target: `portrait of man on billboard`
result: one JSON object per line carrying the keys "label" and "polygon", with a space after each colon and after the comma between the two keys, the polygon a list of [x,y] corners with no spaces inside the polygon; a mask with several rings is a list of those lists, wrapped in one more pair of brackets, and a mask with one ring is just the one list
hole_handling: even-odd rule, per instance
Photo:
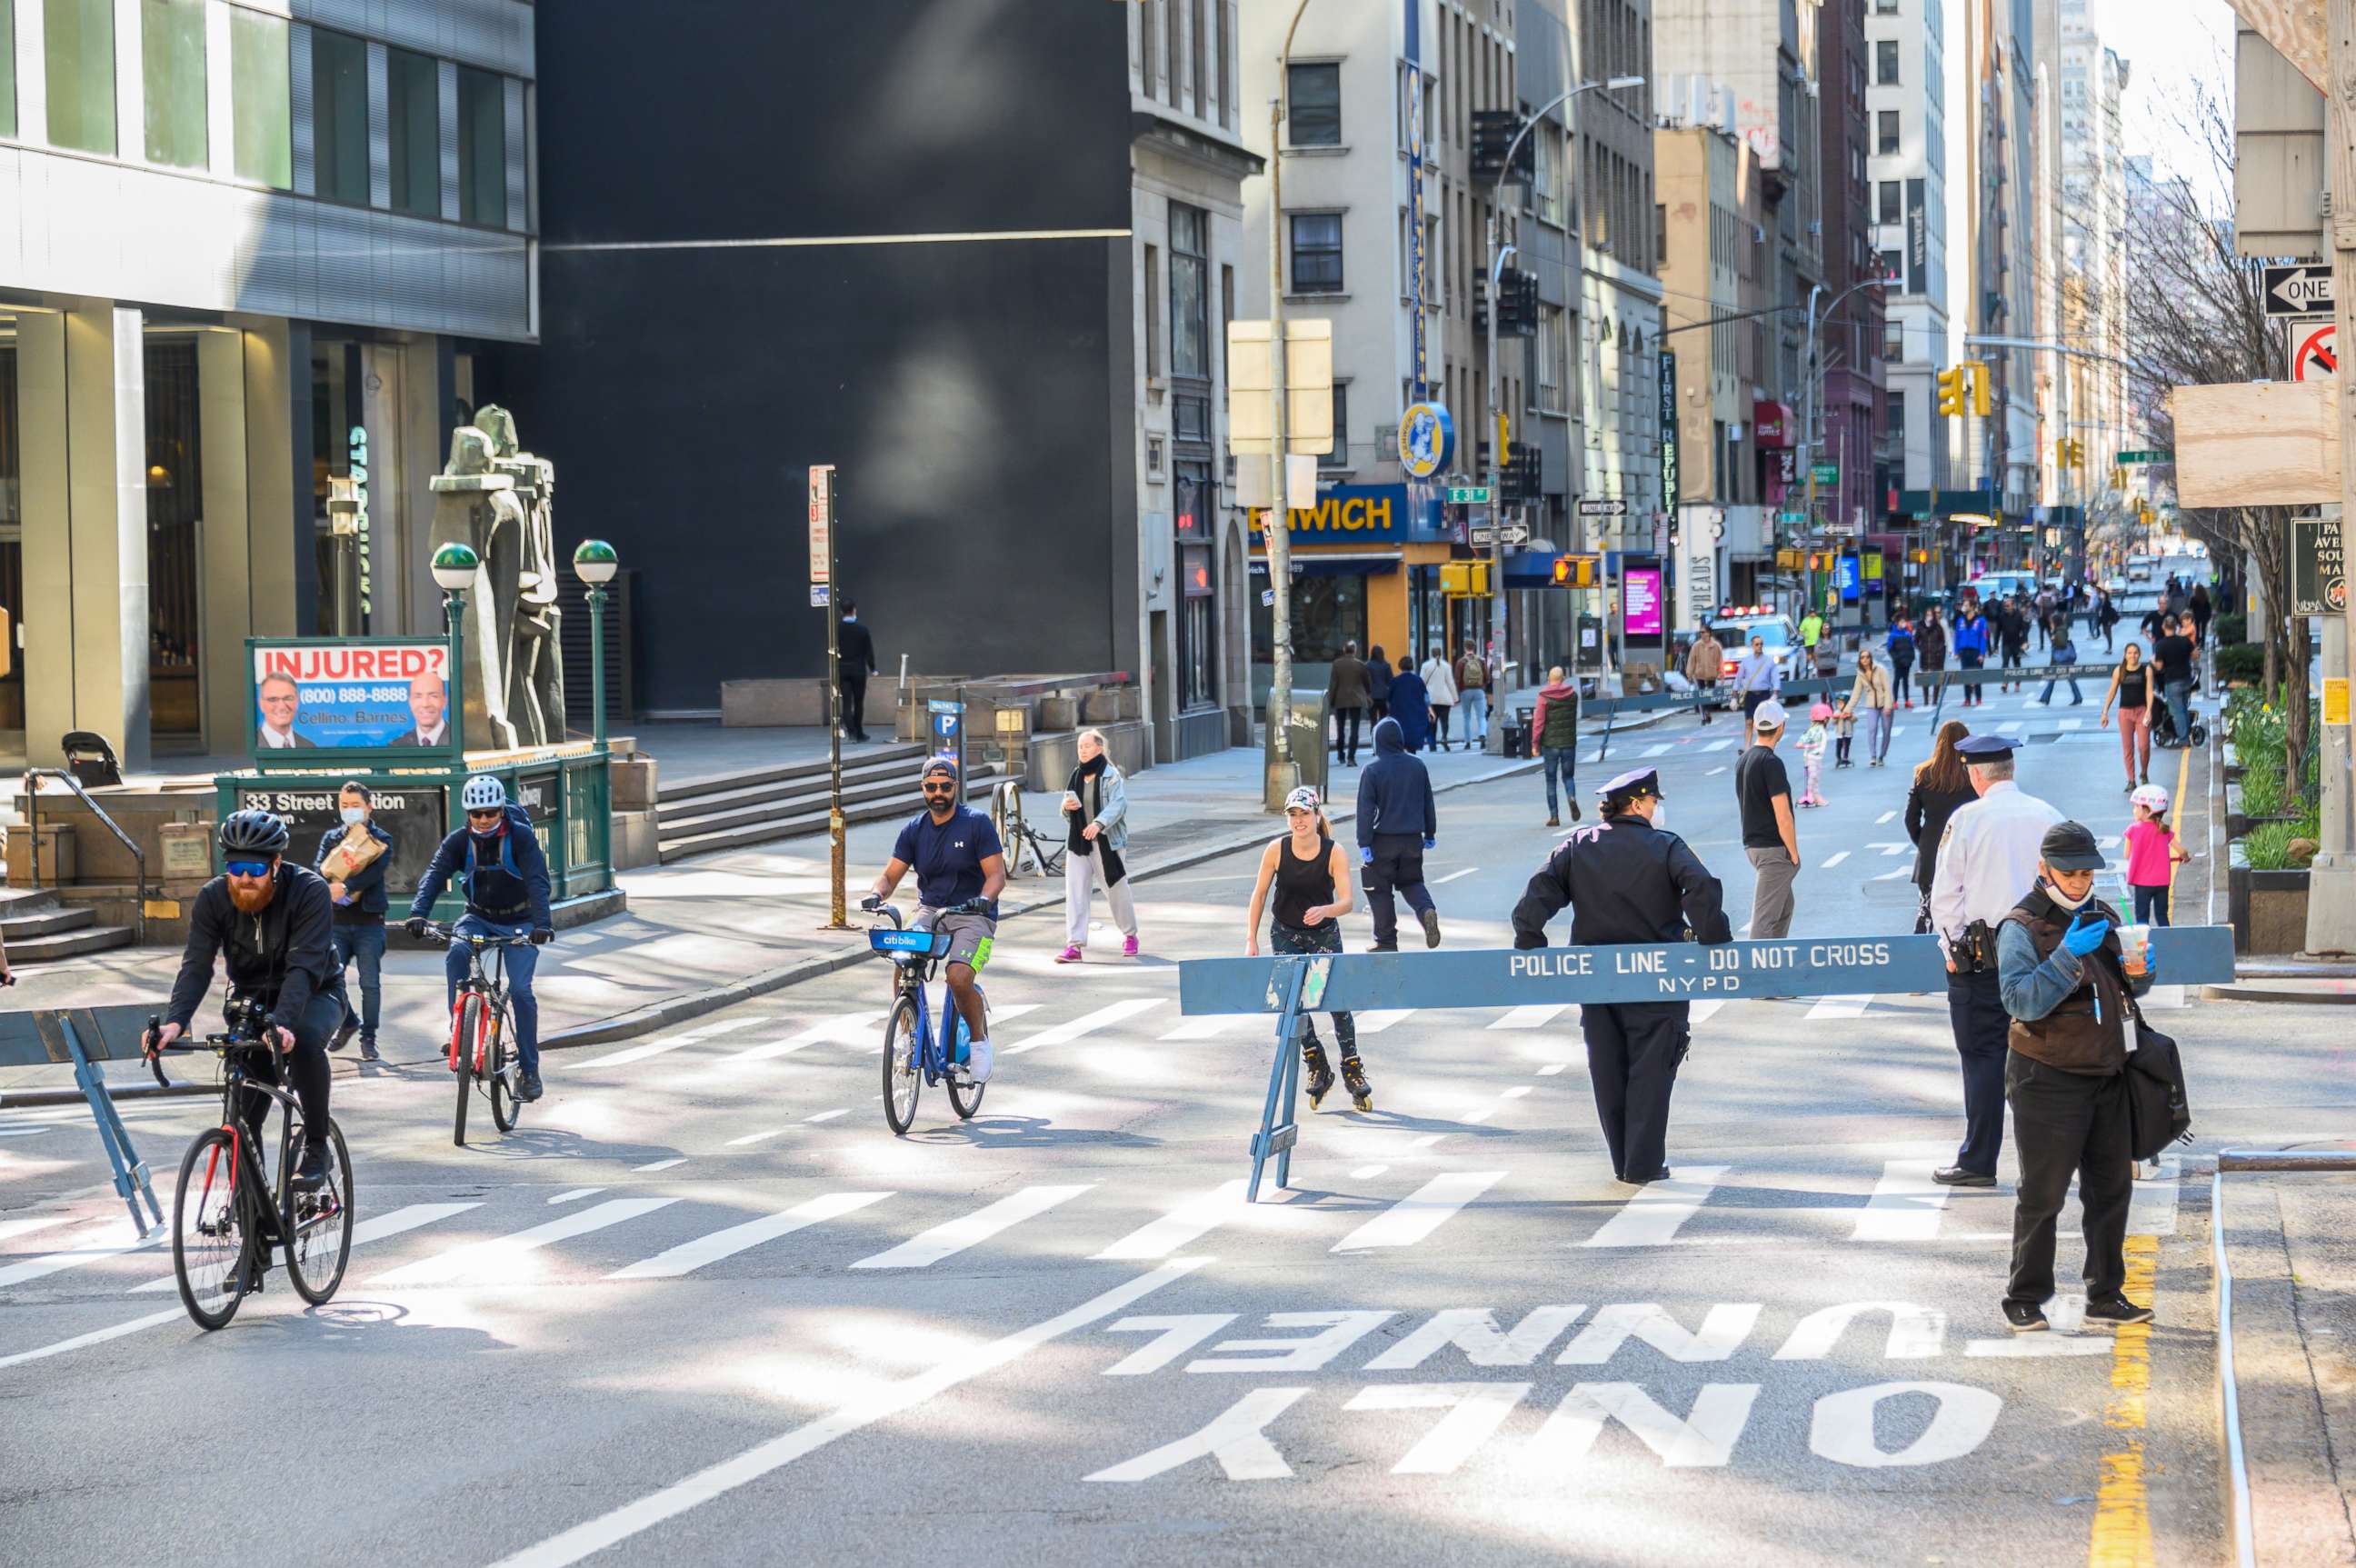
{"label": "portrait of man on billboard", "polygon": [[408,688],[408,703],[414,727],[388,742],[391,746],[440,746],[448,744],[449,736],[446,714],[447,701],[446,683],[437,675],[422,674],[411,677]]}
{"label": "portrait of man on billboard", "polygon": [[262,680],[257,696],[260,714],[259,746],[262,749],[316,748],[316,742],[296,733],[294,727],[301,699],[298,684],[287,675],[273,673]]}

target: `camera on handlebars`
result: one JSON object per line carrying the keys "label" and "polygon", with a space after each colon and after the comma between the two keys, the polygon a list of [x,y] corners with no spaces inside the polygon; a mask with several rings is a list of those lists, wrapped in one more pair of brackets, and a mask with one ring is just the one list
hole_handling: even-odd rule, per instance
{"label": "camera on handlebars", "polygon": [[241,1040],[260,1040],[269,1026],[269,1009],[261,1000],[233,993],[224,1004],[224,1015],[230,1035]]}

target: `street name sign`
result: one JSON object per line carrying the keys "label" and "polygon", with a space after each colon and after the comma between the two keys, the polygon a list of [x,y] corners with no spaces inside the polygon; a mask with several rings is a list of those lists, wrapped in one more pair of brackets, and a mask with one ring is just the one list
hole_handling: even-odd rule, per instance
{"label": "street name sign", "polygon": [[1493,498],[1492,488],[1486,485],[1451,485],[1444,488],[1446,504],[1463,504],[1488,505]]}
{"label": "street name sign", "polygon": [[2340,615],[2347,611],[2347,571],[2342,524],[2340,520],[2297,519],[2289,524],[2289,542],[2293,614],[2301,616]]}
{"label": "street name sign", "polygon": [[2116,466],[2132,466],[2171,463],[2175,460],[2173,451],[2152,449],[2139,450],[2123,450],[2116,454]]}
{"label": "street name sign", "polygon": [[2268,264],[2262,268],[2265,312],[2269,317],[2283,317],[2331,315],[2336,309],[2330,265],[2324,263]]}
{"label": "street name sign", "polygon": [[1819,463],[1812,465],[1811,475],[1814,483],[1820,487],[1838,484],[1839,471],[1837,463]]}

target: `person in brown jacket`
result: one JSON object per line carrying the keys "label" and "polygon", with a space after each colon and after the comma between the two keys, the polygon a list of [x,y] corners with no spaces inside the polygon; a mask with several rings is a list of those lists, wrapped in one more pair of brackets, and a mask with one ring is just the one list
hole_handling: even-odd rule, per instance
{"label": "person in brown jacket", "polygon": [[1694,641],[1686,661],[1685,675],[1697,688],[1701,723],[1707,725],[1714,722],[1714,710],[1718,704],[1718,688],[1723,671],[1723,647],[1711,632],[1705,627]]}
{"label": "person in brown jacket", "polygon": [[2092,831],[2078,822],[2062,821],[2042,837],[2037,885],[1997,925],[1999,993],[2010,1021],[2004,1078],[2019,1165],[2011,1274],[2001,1307],[2008,1325],[2016,1334],[2046,1329],[2043,1303],[2052,1294],[2056,1222],[2074,1172],[2079,1181],[2084,1237],[2085,1325],[2097,1328],[2149,1322],[2152,1310],[2125,1297],[2124,1246],[2133,1187],[2132,1124],[2126,1080],[2135,997],[2149,991],[2154,972],[2142,940],[2123,946],[2118,912],[2094,895],[2094,879],[2106,861]]}
{"label": "person in brown jacket", "polygon": [[1327,697],[1329,710],[1334,718],[1335,756],[1345,767],[1356,765],[1362,724],[1372,703],[1371,674],[1365,662],[1358,658],[1355,640],[1345,641],[1342,654],[1330,666]]}

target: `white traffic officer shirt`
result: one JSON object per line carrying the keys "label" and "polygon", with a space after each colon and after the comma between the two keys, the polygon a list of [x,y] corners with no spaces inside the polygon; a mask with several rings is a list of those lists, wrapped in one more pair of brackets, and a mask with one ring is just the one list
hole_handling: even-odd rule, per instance
{"label": "white traffic officer shirt", "polygon": [[1958,940],[1974,920],[1995,926],[2035,886],[2043,837],[2049,829],[2066,818],[2049,803],[2020,791],[2012,779],[1994,781],[1979,799],[1958,809],[1948,821],[1936,856],[1931,899],[1933,928],[1945,941]]}

